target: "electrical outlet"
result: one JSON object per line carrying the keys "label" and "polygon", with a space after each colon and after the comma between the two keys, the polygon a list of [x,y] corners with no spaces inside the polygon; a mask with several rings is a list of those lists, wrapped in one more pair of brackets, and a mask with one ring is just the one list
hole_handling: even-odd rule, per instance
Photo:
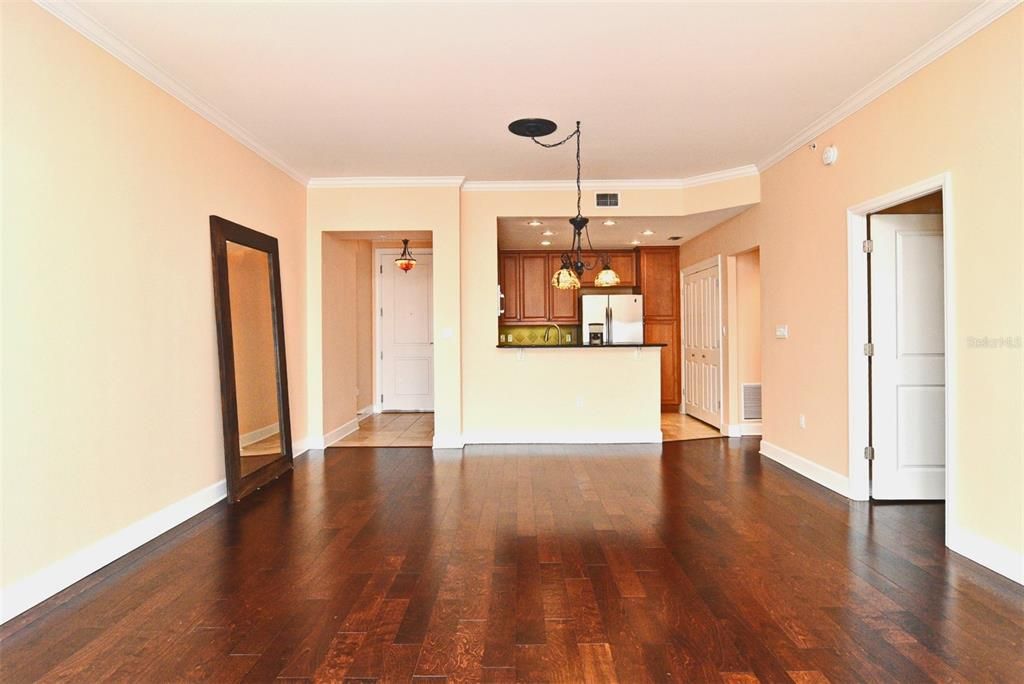
{"label": "electrical outlet", "polygon": [[801,429],[806,428],[806,419],[804,414],[800,414],[799,417],[799,426]]}

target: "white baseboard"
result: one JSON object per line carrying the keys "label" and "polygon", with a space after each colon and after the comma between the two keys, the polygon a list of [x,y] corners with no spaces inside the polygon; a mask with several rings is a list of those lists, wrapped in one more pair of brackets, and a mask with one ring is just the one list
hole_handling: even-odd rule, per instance
{"label": "white baseboard", "polygon": [[318,440],[314,438],[312,448],[324,449],[350,434],[351,434],[359,429],[359,419],[357,417],[330,431]]}
{"label": "white baseboard", "polygon": [[1005,547],[948,521],[946,527],[946,546],[951,550],[991,570],[1020,584],[1024,585],[1024,554]]}
{"label": "white baseboard", "polygon": [[371,404],[362,408],[357,411],[357,419],[361,419],[373,414],[377,413],[375,404]]}
{"label": "white baseboard", "polygon": [[721,433],[729,437],[754,436],[762,436],[762,424],[759,422],[745,422],[737,424],[726,424],[720,430]]}
{"label": "white baseboard", "polygon": [[457,433],[447,434],[443,434],[435,433],[432,440],[432,448],[437,449],[460,449],[464,447],[466,442],[464,440],[463,435]]}
{"label": "white baseboard", "polygon": [[280,424],[275,422],[275,423],[241,435],[239,437],[240,446],[244,447],[266,438],[280,431]]}
{"label": "white baseboard", "polygon": [[472,431],[463,433],[464,444],[607,444],[662,443],[663,437],[661,430],[607,431],[593,431],[587,432],[569,431],[494,430],[496,431]]}
{"label": "white baseboard", "polygon": [[47,599],[103,567],[127,554],[220,501],[226,497],[226,480],[221,480],[140,520],[59,561],[55,562],[32,575],[3,588],[0,594],[0,622],[5,622]]}
{"label": "white baseboard", "polygon": [[760,453],[803,476],[829,489],[849,498],[849,477],[844,476],[785,449],[762,440],[759,449]]}
{"label": "white baseboard", "polygon": [[293,458],[296,458],[307,452],[311,449],[313,440],[308,438],[304,438],[297,441],[293,441]]}

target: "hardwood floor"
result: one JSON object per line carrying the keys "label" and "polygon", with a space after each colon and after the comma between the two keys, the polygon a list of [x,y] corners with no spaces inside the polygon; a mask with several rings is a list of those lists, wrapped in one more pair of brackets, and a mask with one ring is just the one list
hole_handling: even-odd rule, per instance
{"label": "hardwood floor", "polygon": [[334,447],[369,446],[376,447],[431,447],[434,430],[434,413],[381,413],[369,415],[359,422],[359,430],[330,445]]}
{"label": "hardwood floor", "polygon": [[652,447],[475,447],[454,458],[428,449],[339,449],[297,461],[295,470],[235,506],[218,505],[0,629],[0,679],[6,683],[39,680],[162,682],[192,679],[265,682],[280,678],[326,681],[604,681],[834,682],[1019,681],[1024,668],[1024,589],[944,549],[942,505],[877,505],[848,501],[757,455],[757,438],[688,441]]}
{"label": "hardwood floor", "polygon": [[693,417],[675,411],[673,412],[661,412],[661,426],[664,442],[685,440],[713,438],[719,438],[723,435],[718,429]]}

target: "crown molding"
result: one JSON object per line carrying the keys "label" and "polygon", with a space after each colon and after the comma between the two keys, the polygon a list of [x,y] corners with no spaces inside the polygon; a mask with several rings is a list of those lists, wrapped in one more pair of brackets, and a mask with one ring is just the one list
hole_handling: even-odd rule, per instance
{"label": "crown molding", "polygon": [[395,176],[379,176],[377,177],[320,177],[308,179],[307,187],[312,188],[391,188],[402,187],[406,188],[417,187],[463,187],[464,176],[411,176],[407,177]]}
{"label": "crown molding", "polygon": [[788,139],[777,151],[758,162],[757,168],[763,172],[867,105],[1003,15],[1021,4],[1024,0],[987,0],[973,10],[833,109],[810,124]]}
{"label": "crown molding", "polygon": [[[676,189],[695,187],[742,177],[759,175],[758,168],[752,164],[680,179],[616,179],[583,181],[581,185],[583,190],[604,191]],[[464,191],[558,191],[575,190],[575,182],[570,180],[538,181],[466,181],[463,185]]]}
{"label": "crown molding", "polygon": [[35,0],[36,4],[50,13],[188,107],[275,167],[301,184],[306,184],[309,177],[289,165],[261,144],[247,131],[229,117],[162,70],[141,53],[121,40],[72,1]]}

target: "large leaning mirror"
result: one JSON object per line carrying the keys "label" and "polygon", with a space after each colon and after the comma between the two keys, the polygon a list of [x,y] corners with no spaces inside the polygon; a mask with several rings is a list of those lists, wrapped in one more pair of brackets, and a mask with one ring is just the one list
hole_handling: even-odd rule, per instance
{"label": "large leaning mirror", "polygon": [[292,460],[278,244],[275,238],[216,216],[210,216],[216,317],[220,362],[220,373],[228,498],[235,502],[292,468]]}

